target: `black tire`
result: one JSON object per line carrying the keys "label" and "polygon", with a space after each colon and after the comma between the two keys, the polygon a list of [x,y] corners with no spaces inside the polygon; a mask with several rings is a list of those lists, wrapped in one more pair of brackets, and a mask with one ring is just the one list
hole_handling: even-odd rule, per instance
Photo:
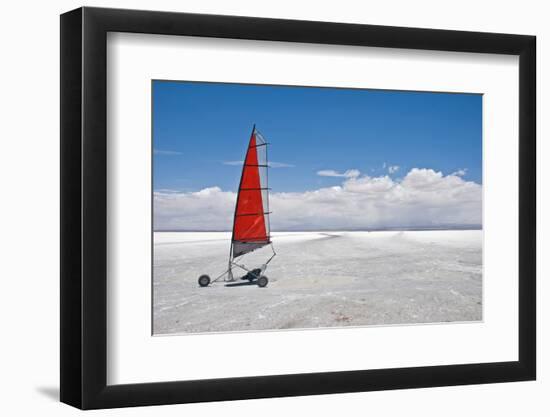
{"label": "black tire", "polygon": [[210,281],[210,277],[207,275],[201,275],[198,280],[198,282],[201,287],[205,287],[209,285],[211,280]]}
{"label": "black tire", "polygon": [[258,278],[257,283],[258,287],[262,288],[267,286],[268,282],[268,278],[267,277],[262,275]]}

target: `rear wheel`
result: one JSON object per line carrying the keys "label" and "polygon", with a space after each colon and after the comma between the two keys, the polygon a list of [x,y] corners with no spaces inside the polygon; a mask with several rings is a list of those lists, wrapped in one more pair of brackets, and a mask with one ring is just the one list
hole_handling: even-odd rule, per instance
{"label": "rear wheel", "polygon": [[266,287],[268,283],[268,278],[265,276],[260,276],[257,281],[257,285],[261,288]]}
{"label": "rear wheel", "polygon": [[210,283],[210,277],[207,275],[201,275],[198,280],[198,282],[201,287],[205,287],[209,285]]}

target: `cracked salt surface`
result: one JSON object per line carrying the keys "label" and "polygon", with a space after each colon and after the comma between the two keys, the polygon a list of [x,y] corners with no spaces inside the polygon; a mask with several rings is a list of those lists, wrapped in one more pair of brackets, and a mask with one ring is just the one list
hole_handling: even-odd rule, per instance
{"label": "cracked salt surface", "polygon": [[[196,333],[377,325],[478,321],[482,320],[482,230],[461,231],[304,232],[274,232],[272,237],[277,254],[265,274],[269,277],[269,285],[265,288],[249,285],[226,287],[222,281],[202,289],[197,285],[198,276],[205,273],[213,278],[221,273],[227,265],[230,233],[218,232],[155,232],[154,241],[153,334]],[[250,267],[258,266],[269,257],[270,249],[265,248],[244,256],[243,263]]]}

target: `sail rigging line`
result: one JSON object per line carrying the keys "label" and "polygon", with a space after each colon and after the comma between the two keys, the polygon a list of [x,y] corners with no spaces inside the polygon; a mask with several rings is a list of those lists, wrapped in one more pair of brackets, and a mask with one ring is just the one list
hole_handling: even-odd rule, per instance
{"label": "sail rigging line", "polygon": [[[269,234],[268,239],[270,243],[273,253],[272,257],[266,262],[266,266],[276,254],[271,241],[271,237],[270,216],[271,212],[269,208],[269,192],[266,192],[266,207],[267,223],[267,229]],[[267,145],[270,143],[264,140],[264,143],[259,145],[257,143],[255,147],[261,146],[265,146],[265,158],[267,167],[266,168],[266,187],[269,183],[269,168],[270,168],[269,164],[268,151],[269,147]],[[255,130],[259,133],[263,141],[263,135],[256,128]],[[272,188],[267,188],[268,191]]]}
{"label": "sail rigging line", "polygon": [[[270,212],[269,205],[269,192],[266,192],[266,211],[269,213]],[[271,234],[270,219],[270,217],[268,213],[267,217],[267,230],[269,230],[269,234]],[[269,168],[270,167],[266,168],[266,186],[268,186],[269,182]],[[268,146],[266,146],[265,149],[265,155],[266,163],[267,165],[269,160],[268,157]],[[273,248],[272,246],[272,248],[274,255],[272,256],[275,256],[275,252]],[[270,258],[268,262],[269,264],[269,261],[273,258]],[[270,237],[269,235],[269,239],[270,241]]]}

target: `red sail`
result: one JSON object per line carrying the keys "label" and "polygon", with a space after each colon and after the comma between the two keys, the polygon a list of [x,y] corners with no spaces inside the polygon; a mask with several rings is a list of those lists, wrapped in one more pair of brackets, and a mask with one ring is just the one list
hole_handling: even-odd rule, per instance
{"label": "red sail", "polygon": [[238,192],[233,231],[233,256],[236,257],[259,248],[269,243],[267,196],[266,174],[262,174],[267,171],[267,160],[264,156],[266,144],[262,137],[254,130],[251,136],[243,167],[241,181]]}

